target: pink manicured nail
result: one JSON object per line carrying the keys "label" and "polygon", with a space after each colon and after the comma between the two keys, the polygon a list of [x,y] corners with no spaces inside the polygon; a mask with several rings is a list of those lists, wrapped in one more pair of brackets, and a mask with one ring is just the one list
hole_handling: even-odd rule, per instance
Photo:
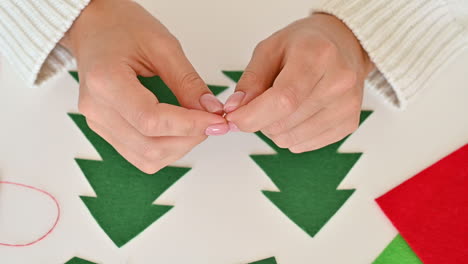
{"label": "pink manicured nail", "polygon": [[209,136],[219,136],[228,133],[230,128],[228,124],[222,123],[224,124],[217,124],[209,126],[205,131],[205,134]]}
{"label": "pink manicured nail", "polygon": [[224,106],[224,111],[227,113],[229,113],[237,109],[241,103],[245,96],[245,93],[241,91],[237,91],[239,92],[236,92],[229,97]]}
{"label": "pink manicured nail", "polygon": [[240,130],[234,123],[230,122],[228,122],[230,132],[240,132]]}
{"label": "pink manicured nail", "polygon": [[223,108],[223,104],[212,94],[209,93],[202,95],[199,100],[201,105],[205,108],[205,110],[211,113],[221,114],[224,112]]}

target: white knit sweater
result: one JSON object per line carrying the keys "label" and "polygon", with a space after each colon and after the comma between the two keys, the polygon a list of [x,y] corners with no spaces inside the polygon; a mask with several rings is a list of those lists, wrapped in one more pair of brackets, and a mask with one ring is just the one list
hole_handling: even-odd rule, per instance
{"label": "white knit sweater", "polygon": [[[375,88],[390,102],[401,108],[423,88],[430,78],[447,62],[468,45],[468,0],[323,0],[313,11],[331,13],[345,22],[353,31],[378,68],[368,77],[367,84]],[[60,40],[90,0],[0,0],[0,51],[29,84],[38,85],[58,72],[65,69],[73,59],[70,53],[58,44]]]}

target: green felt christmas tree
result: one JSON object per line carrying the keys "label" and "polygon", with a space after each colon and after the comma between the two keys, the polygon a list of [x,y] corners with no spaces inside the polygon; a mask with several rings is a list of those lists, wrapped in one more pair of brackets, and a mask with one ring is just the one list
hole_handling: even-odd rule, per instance
{"label": "green felt christmas tree", "polygon": [[422,261],[418,257],[413,251],[401,235],[398,235],[387,247],[372,264],[422,264]]}
{"label": "green felt christmas tree", "polygon": [[[337,187],[360,157],[361,153],[337,153],[338,149],[345,139],[318,150],[299,154],[293,154],[287,149],[280,148],[272,141],[260,132],[256,134],[276,151],[276,155],[251,155],[252,159],[259,165],[278,188],[281,192],[263,191],[264,195],[269,199],[286,215],[306,232],[313,237],[341,207],[352,194],[354,190],[337,190]],[[243,72],[228,71],[223,73],[237,83]],[[361,123],[370,115],[370,111],[362,111],[361,116]]]}
{"label": "green felt christmas tree", "polygon": [[93,262],[92,262],[76,257],[75,257],[71,259],[64,264],[97,264]]}
{"label": "green felt christmas tree", "polygon": [[[167,167],[152,175],[145,174],[124,159],[114,148],[88,127],[84,116],[77,114],[69,114],[72,119],[101,156],[102,161],[80,159],[76,160],[83,173],[96,193],[96,197],[83,196],[81,198],[97,222],[113,242],[120,248],[170,210],[173,206],[161,205],[153,205],[154,201],[185,174],[189,171],[189,168]],[[157,77],[140,78],[141,82],[158,97],[160,102],[178,105],[178,101],[166,85]],[[215,86],[209,86],[215,94],[222,92],[227,87]],[[74,78],[78,80],[78,74],[71,73]]]}
{"label": "green felt christmas tree", "polygon": [[250,263],[248,264],[277,264],[276,259],[274,257],[270,257],[272,258],[269,258],[257,261]]}

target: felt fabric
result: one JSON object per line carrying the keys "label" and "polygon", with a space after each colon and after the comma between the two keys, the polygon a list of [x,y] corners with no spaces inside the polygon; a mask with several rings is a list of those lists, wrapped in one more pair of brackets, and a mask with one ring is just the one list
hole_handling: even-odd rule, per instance
{"label": "felt fabric", "polygon": [[124,245],[171,209],[172,206],[152,204],[157,198],[178,180],[190,169],[186,168],[167,167],[152,175],[145,174],[128,162],[109,144],[89,128],[84,117],[76,114],[69,114],[72,119],[96,149],[102,158],[102,161],[78,159],[76,161],[94,190],[97,197],[90,197],[82,196],[81,198],[97,222],[113,242],[119,247]]}
{"label": "felt fabric", "polygon": [[92,262],[76,257],[75,257],[71,259],[64,264],[98,264],[93,262]]}
{"label": "felt fabric", "polygon": [[421,260],[419,259],[409,246],[401,235],[397,235],[394,239],[384,250],[372,264],[422,264]]}
{"label": "felt fabric", "polygon": [[[256,162],[280,190],[281,192],[263,191],[264,195],[295,223],[313,238],[328,221],[336,213],[352,194],[355,190],[336,190],[337,187],[360,157],[361,153],[337,153],[338,149],[347,138],[316,151],[299,154],[293,154],[287,149],[280,148],[271,140],[261,133],[257,132],[258,136],[278,153],[274,155],[251,155],[252,159]],[[242,75],[243,71],[222,71],[226,76],[237,83]],[[360,119],[360,124],[370,115],[371,111],[362,111]]]}
{"label": "felt fabric", "polygon": [[[88,127],[84,116],[77,114],[70,114],[71,118],[100,154],[102,161],[76,159],[76,161],[94,190],[97,197],[80,197],[97,222],[113,242],[119,247],[123,246],[171,209],[171,206],[152,204],[156,199],[187,172],[189,168],[167,167],[152,175],[145,174],[128,162],[108,143]],[[157,96],[161,102],[178,105],[177,99],[159,77],[144,78],[140,77],[140,81]],[[228,87],[218,86],[209,86],[216,95]],[[76,72],[69,73],[78,81],[78,76]]]}
{"label": "felt fabric", "polygon": [[468,262],[468,144],[467,144],[389,192],[376,200],[384,212],[422,261],[426,264],[459,264]]}
{"label": "felt fabric", "polygon": [[[152,77],[143,77],[139,76],[138,78],[143,85],[155,94],[160,102],[170,104],[176,105],[180,105],[177,99],[171,91],[165,84],[160,77],[156,76]],[[217,95],[229,88],[227,86],[209,85],[208,84],[208,88],[212,91],[214,95]],[[77,71],[71,71],[70,74],[78,83],[79,81],[79,76]]]}
{"label": "felt fabric", "polygon": [[[281,192],[263,191],[264,195],[269,199],[288,217],[312,237],[316,235],[320,230],[342,206],[355,190],[337,190],[337,187],[360,157],[361,153],[337,153],[338,149],[346,139],[317,150],[300,154],[293,154],[287,149],[281,148],[259,131],[258,136],[278,153],[274,155],[251,155],[252,159],[259,165],[278,188]],[[361,114],[361,123],[372,113],[364,110]]]}
{"label": "felt fabric", "polygon": [[237,83],[240,79],[243,73],[243,71],[223,71],[223,74],[233,81]]}
{"label": "felt fabric", "polygon": [[276,259],[273,257],[270,258],[261,260],[250,263],[251,264],[277,264]]}

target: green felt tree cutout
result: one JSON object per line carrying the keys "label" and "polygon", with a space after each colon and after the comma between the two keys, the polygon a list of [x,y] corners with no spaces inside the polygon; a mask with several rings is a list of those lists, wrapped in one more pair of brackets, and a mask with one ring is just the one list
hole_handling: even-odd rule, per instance
{"label": "green felt tree cutout", "polygon": [[[352,194],[355,190],[337,190],[337,187],[360,157],[361,153],[338,153],[337,150],[346,139],[318,150],[300,154],[293,154],[289,150],[280,148],[272,141],[260,132],[256,134],[278,153],[274,155],[251,155],[252,159],[259,165],[278,188],[281,192],[263,191],[264,195],[269,199],[286,215],[312,237],[316,235],[319,231],[328,221],[336,213]],[[229,71],[223,73],[235,82],[239,81],[242,72]],[[370,115],[371,111],[362,111],[361,116],[361,123]]]}
{"label": "green felt tree cutout", "polygon": [[273,257],[266,259],[250,263],[248,264],[277,264],[276,259]]}
{"label": "green felt tree cutout", "polygon": [[92,262],[76,257],[75,257],[71,259],[64,264],[97,264],[93,262]]}
{"label": "green felt tree cutout", "polygon": [[398,235],[384,250],[379,256],[372,264],[422,264],[422,261],[418,257],[413,251],[401,235]]}
{"label": "green felt tree cutout", "polygon": [[[123,246],[170,210],[173,206],[161,205],[154,205],[153,202],[185,174],[189,171],[189,168],[167,167],[152,175],[148,175],[142,172],[125,160],[114,148],[88,127],[84,116],[77,114],[68,114],[101,156],[103,161],[78,159],[76,161],[95,192],[97,197],[82,196],[81,198],[97,222],[113,242],[119,247]],[[161,102],[178,105],[177,100],[167,86],[157,77],[150,78],[140,78],[143,84],[156,95]],[[215,94],[223,91],[227,87],[211,86]],[[77,73],[71,73],[77,79]]]}
{"label": "green felt tree cutout", "polygon": [[[335,214],[352,194],[355,190],[337,190],[337,187],[360,157],[361,153],[337,153],[338,149],[345,139],[315,151],[298,154],[293,154],[287,149],[280,148],[272,141],[260,132],[256,134],[278,153],[274,155],[251,155],[252,159],[259,165],[278,188],[281,192],[263,191],[264,195],[272,201],[278,208],[307,233],[313,238],[319,231]],[[361,114],[361,123],[372,113],[364,110]]]}
{"label": "green felt tree cutout", "polygon": [[[143,85],[150,90],[157,96],[158,100],[162,103],[172,104],[175,105],[179,105],[178,101],[172,92],[158,76],[153,77],[137,77]],[[225,86],[212,85],[208,85],[208,88],[212,91],[214,95],[217,95],[229,88]],[[79,82],[79,77],[77,72],[73,71],[69,73],[75,80]]]}
{"label": "green felt tree cutout", "polygon": [[224,73],[228,78],[237,83],[240,79],[243,73],[242,71],[223,71],[223,75]]}

